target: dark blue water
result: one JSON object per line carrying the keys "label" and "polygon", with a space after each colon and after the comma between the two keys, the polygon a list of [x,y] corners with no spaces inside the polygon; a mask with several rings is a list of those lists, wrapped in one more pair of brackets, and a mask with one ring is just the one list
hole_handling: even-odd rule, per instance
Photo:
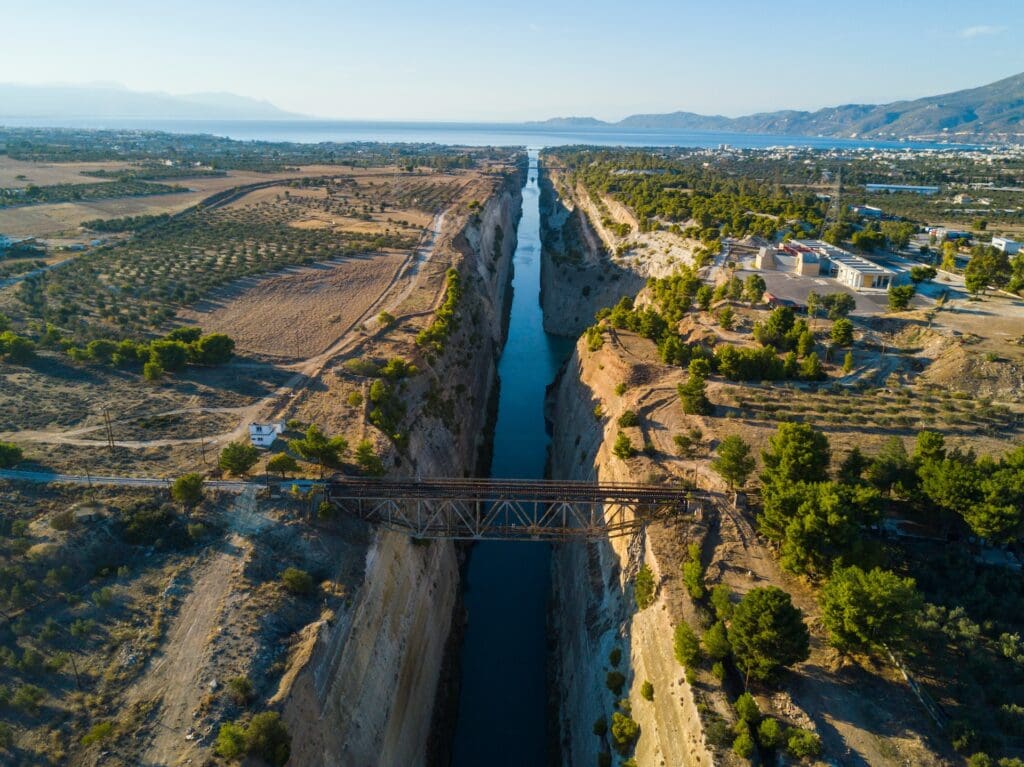
{"label": "dark blue water", "polygon": [[741,148],[762,148],[778,146],[796,146],[816,148],[869,148],[952,149],[963,145],[926,142],[868,141],[830,137],[815,137],[687,131],[626,130],[615,128],[559,128],[525,124],[426,122],[390,122],[303,120],[203,120],[7,118],[0,116],[0,125],[11,127],[46,126],[97,129],[136,129],[195,134],[211,134],[235,139],[307,143],[359,141],[425,143],[471,146],[557,146],[581,144],[608,146],[675,146],[713,148],[723,144]]}
{"label": "dark blue water", "polygon": [[[454,767],[538,767],[546,763],[547,686],[546,669],[546,612],[550,583],[550,547],[543,542],[483,542],[473,546],[464,581],[464,598],[469,617],[461,657],[461,688],[453,758]],[[500,395],[494,438],[492,477],[543,478],[548,440],[543,419],[544,390],[572,348],[573,341],[544,333],[539,302],[540,268],[539,194],[536,181],[528,181],[523,190],[523,213],[518,229],[518,246],[514,256],[513,298],[507,341],[499,363]],[[531,150],[529,179],[537,177],[537,153]]]}

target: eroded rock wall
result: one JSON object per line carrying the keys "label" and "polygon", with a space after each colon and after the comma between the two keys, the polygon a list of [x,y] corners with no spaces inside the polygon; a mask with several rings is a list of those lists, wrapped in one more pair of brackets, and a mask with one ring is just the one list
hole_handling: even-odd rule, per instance
{"label": "eroded rock wall", "polygon": [[[599,753],[611,749],[610,736],[597,737],[592,726],[602,716],[610,724],[617,699],[630,698],[633,716],[642,730],[635,754],[638,763],[684,767],[716,764],[705,744],[693,694],[684,677],[684,671],[674,657],[672,621],[662,596],[648,609],[636,612],[631,583],[641,565],[646,563],[660,582],[662,567],[646,534],[555,546],[553,561],[552,627],[554,634],[554,666],[559,706],[560,752],[563,767],[587,767],[597,763]],[[636,476],[629,462],[613,457],[610,448],[617,432],[615,383],[627,379],[630,371],[620,356],[603,349],[592,352],[581,341],[549,393],[548,412],[553,424],[551,473],[554,478],[599,481],[648,481],[648,477]],[[627,678],[623,691],[617,696],[606,687],[606,675],[615,669]],[[654,685],[654,699],[648,702],[639,693],[644,680]],[[620,649],[621,659],[616,668],[608,659],[614,648]],[[601,406],[602,417],[594,416],[596,407]]]}
{"label": "eroded rock wall", "polygon": [[[316,626],[289,688],[281,693],[286,723],[294,737],[291,764],[312,765],[428,765],[431,735],[435,726],[435,703],[459,597],[459,560],[451,542],[414,543],[401,534],[378,532],[368,553],[362,586],[333,619]],[[413,419],[406,459],[394,469],[397,474],[428,476],[460,476],[472,473],[487,441],[489,400],[494,389],[497,361],[505,336],[505,319],[517,222],[520,214],[522,177],[520,172],[505,179],[479,210],[465,214],[447,247],[451,264],[462,275],[464,292],[458,308],[459,325],[446,342],[445,351],[429,362],[421,375],[432,376],[432,407],[421,403]]]}

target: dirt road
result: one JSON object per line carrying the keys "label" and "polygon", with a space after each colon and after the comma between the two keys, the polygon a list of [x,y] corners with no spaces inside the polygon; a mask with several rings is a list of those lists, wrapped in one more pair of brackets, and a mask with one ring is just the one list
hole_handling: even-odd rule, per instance
{"label": "dirt road", "polygon": [[224,603],[242,566],[250,545],[244,536],[260,529],[267,522],[257,513],[255,488],[248,488],[238,498],[228,515],[233,529],[225,543],[210,553],[202,564],[193,571],[189,589],[163,641],[161,651],[152,658],[145,672],[125,696],[128,705],[144,701],[156,701],[152,735],[142,763],[146,765],[167,765],[185,763],[198,753],[198,745],[189,737],[193,714],[202,697],[211,691],[211,680],[204,672],[209,661],[209,643],[220,629],[219,622]]}

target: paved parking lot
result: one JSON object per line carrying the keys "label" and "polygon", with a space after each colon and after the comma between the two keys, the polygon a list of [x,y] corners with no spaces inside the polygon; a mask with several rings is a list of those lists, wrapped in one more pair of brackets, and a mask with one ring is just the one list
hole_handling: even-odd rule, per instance
{"label": "paved parking lot", "polygon": [[[801,276],[786,270],[793,267],[792,258],[778,257],[779,270],[759,271],[749,268],[738,269],[735,274],[741,279],[745,279],[750,274],[760,274],[765,281],[768,291],[780,298],[793,301],[803,306],[807,304],[807,295],[811,292],[822,294],[842,292],[854,297],[856,304],[853,314],[864,316],[888,312],[888,299],[886,291],[856,291],[840,283],[836,279],[823,276],[813,277]],[[929,306],[933,301],[921,296],[915,296],[912,306],[917,307]],[[752,267],[752,261],[744,260],[744,267]]]}

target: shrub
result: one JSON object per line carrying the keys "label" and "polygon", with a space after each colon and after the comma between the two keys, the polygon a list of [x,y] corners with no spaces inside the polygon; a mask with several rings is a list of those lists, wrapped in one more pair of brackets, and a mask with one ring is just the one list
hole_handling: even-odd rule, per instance
{"label": "shrub", "polygon": [[682,564],[682,577],[688,592],[693,599],[702,599],[705,593],[703,582],[704,573],[703,568],[699,560],[692,560]]}
{"label": "shrub", "polygon": [[290,755],[290,748],[291,738],[282,722],[278,713],[269,711],[258,714],[253,717],[245,731],[246,749],[248,753],[258,755],[275,767],[282,767],[287,762]]}
{"label": "shrub", "polygon": [[246,676],[240,676],[229,679],[226,684],[226,693],[231,700],[237,705],[242,706],[247,705],[254,698],[254,688],[252,683]]}
{"label": "shrub", "polygon": [[888,300],[889,310],[894,312],[906,310],[909,306],[912,299],[916,293],[916,289],[914,285],[907,285],[897,286],[893,285],[888,290]]}
{"label": "shrub", "polygon": [[639,736],[640,731],[639,724],[630,717],[618,712],[612,713],[612,723],[610,728],[614,744],[616,749],[621,755],[625,755],[635,743]]}
{"label": "shrub", "polygon": [[738,756],[744,759],[749,759],[753,756],[755,749],[755,744],[748,727],[744,727],[734,740],[732,746],[733,752]]}
{"label": "shrub", "polygon": [[0,468],[9,468],[21,462],[23,454],[21,448],[12,443],[6,442],[0,442]]}
{"label": "shrub", "polygon": [[162,378],[164,374],[164,369],[158,362],[152,361],[144,363],[143,370],[143,376],[145,380],[153,382]]}
{"label": "shrub", "polygon": [[356,446],[355,457],[357,463],[365,474],[372,476],[381,476],[385,473],[385,469],[382,460],[374,451],[373,443],[369,439],[364,439]]}
{"label": "shrub", "polygon": [[618,671],[614,670],[608,672],[606,675],[606,686],[613,694],[617,695],[621,694],[625,681],[624,675]]}
{"label": "shrub", "polygon": [[731,592],[729,588],[726,584],[722,583],[712,587],[710,594],[710,600],[716,615],[719,621],[727,621],[731,619],[733,610],[731,598]]}
{"label": "shrub", "polygon": [[771,718],[764,718],[757,727],[758,739],[762,746],[767,749],[774,749],[783,745],[785,741],[785,734],[777,719]]}
{"label": "shrub", "polygon": [[674,630],[674,651],[676,658],[680,664],[687,668],[695,667],[700,660],[701,655],[700,640],[685,621],[678,624]]}
{"label": "shrub", "polygon": [[760,721],[761,715],[760,709],[752,695],[748,692],[744,692],[737,699],[735,703],[735,707],[737,714],[741,721],[751,725],[755,725]]}
{"label": "shrub", "polygon": [[94,724],[87,734],[83,737],[81,741],[83,745],[88,746],[94,743],[99,743],[104,741],[112,735],[114,727],[113,722],[109,721],[105,721]]}
{"label": "shrub", "polygon": [[623,428],[635,426],[639,425],[639,417],[633,410],[626,410],[620,416],[617,421],[619,427]]}
{"label": "shrub", "polygon": [[212,366],[226,364],[234,355],[235,341],[228,336],[220,333],[214,333],[203,337],[190,344],[188,351],[190,360],[196,364]]}
{"label": "shrub", "polygon": [[297,461],[290,455],[286,453],[277,453],[268,460],[267,467],[268,471],[280,473],[283,480],[288,472],[297,472],[299,467]]}
{"label": "shrub", "polygon": [[635,456],[637,452],[630,439],[624,432],[619,432],[614,444],[612,452],[617,457],[623,460],[627,460]]}
{"label": "shrub", "polygon": [[607,732],[607,721],[605,717],[601,716],[594,722],[592,730],[595,735],[602,738]]}
{"label": "shrub", "polygon": [[725,625],[722,621],[717,621],[704,633],[703,640],[704,651],[708,658],[717,661],[724,660],[729,654],[731,650]]}
{"label": "shrub", "polygon": [[245,738],[245,729],[242,725],[232,722],[228,722],[221,725],[214,746],[214,750],[216,754],[228,759],[238,759],[246,753]]}
{"label": "shrub", "polygon": [[638,609],[643,610],[650,606],[654,601],[656,586],[652,570],[644,563],[639,570],[635,579],[634,594]]}
{"label": "shrub", "polygon": [[9,724],[0,722],[0,750],[10,750],[14,743],[14,730]]}
{"label": "shrub", "polygon": [[298,595],[306,595],[312,593],[314,587],[314,583],[311,575],[306,571],[293,567],[289,567],[284,570],[281,575],[281,579],[284,586],[289,592]]}
{"label": "shrub", "polygon": [[171,485],[170,493],[173,500],[186,508],[191,508],[197,505],[203,498],[203,487],[204,479],[202,475],[197,473],[190,473],[177,478]]}
{"label": "shrub", "polygon": [[58,512],[50,517],[49,524],[52,529],[59,531],[67,531],[73,528],[76,522],[74,512],[70,509]]}
{"label": "shrub", "polygon": [[363,406],[364,398],[360,391],[352,391],[346,399],[348,405],[354,408],[357,408]]}
{"label": "shrub", "polygon": [[255,715],[245,727],[239,722],[229,722],[221,725],[214,747],[215,754],[228,759],[238,759],[247,754],[257,756],[275,767],[283,767],[290,755],[291,738],[282,722],[278,713],[268,711]]}
{"label": "shrub", "polygon": [[649,680],[645,680],[641,686],[641,696],[645,699],[649,701],[653,701],[654,695],[654,686]]}
{"label": "shrub", "polygon": [[799,728],[789,728],[786,732],[786,751],[792,756],[799,759],[815,757],[820,754],[821,749],[819,736],[812,732]]}
{"label": "shrub", "polygon": [[169,340],[157,340],[150,344],[150,361],[158,364],[162,370],[174,372],[182,370],[189,361],[189,348],[187,344],[181,341]]}
{"label": "shrub", "polygon": [[38,713],[41,703],[46,697],[46,692],[40,687],[30,684],[25,684],[18,687],[11,699],[11,704],[15,707],[28,714],[33,715]]}

